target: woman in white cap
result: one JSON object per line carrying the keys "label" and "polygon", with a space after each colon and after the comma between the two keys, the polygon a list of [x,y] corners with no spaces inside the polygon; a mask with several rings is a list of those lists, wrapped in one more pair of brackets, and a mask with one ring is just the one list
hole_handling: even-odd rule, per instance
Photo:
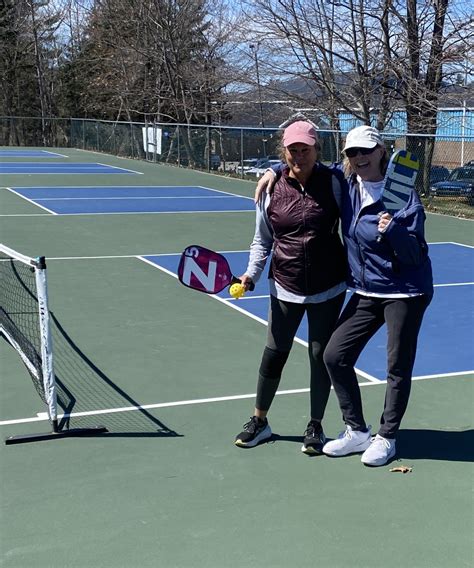
{"label": "woman in white cap", "polygon": [[282,140],[282,156],[285,162],[280,179],[275,185],[273,193],[257,204],[255,236],[250,248],[249,262],[245,274],[240,277],[246,288],[260,278],[268,257],[272,253],[269,275],[270,298],[267,340],[259,370],[254,414],[235,439],[235,445],[242,447],[252,447],[271,437],[272,432],[266,416],[274,397],[297,330],[305,312],[308,319],[308,348],[310,363],[310,419],[305,432],[302,452],[309,454],[320,453],[326,440],[321,424],[330,392],[331,382],[323,360],[323,352],[336,324],[345,297],[347,268],[345,251],[338,233],[339,219],[339,207],[333,192],[340,183],[330,170],[318,161],[320,146],[316,131],[312,124],[304,121],[295,121],[284,130]]}
{"label": "woman in white cap", "polygon": [[[339,402],[346,428],[337,439],[326,442],[322,452],[333,457],[362,452],[361,462],[370,466],[383,466],[396,455],[396,436],[408,404],[418,336],[424,314],[432,298],[433,290],[432,270],[424,234],[425,213],[417,194],[413,192],[408,204],[393,217],[384,211],[381,195],[388,158],[382,138],[376,128],[361,126],[349,131],[344,148],[345,158],[341,166],[347,182],[347,191],[342,191],[341,218],[341,229],[348,257],[349,269],[348,284],[353,293],[343,311],[324,353],[324,359]],[[369,340],[385,323],[387,327],[387,380],[384,406],[377,435],[372,437],[363,415],[360,389],[355,372],[356,361]],[[256,199],[273,177],[269,172],[260,182],[256,194]]]}

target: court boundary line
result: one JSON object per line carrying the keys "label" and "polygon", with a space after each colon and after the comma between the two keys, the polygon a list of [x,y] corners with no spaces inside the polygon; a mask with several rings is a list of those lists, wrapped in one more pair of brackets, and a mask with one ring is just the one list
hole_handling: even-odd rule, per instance
{"label": "court boundary line", "polygon": [[[24,200],[28,203],[42,209],[51,215],[58,215],[58,214],[44,206],[16,192],[13,188],[9,187],[5,188],[11,193]],[[38,215],[42,216],[44,215],[36,214],[34,215]],[[1,215],[2,217],[5,215]]]}
{"label": "court boundary line", "polygon": [[[41,152],[45,154],[49,154],[56,157],[60,157],[69,158],[69,156],[55,152],[44,150],[26,150],[26,152]],[[24,157],[35,157],[40,158],[43,156],[11,156],[13,155],[6,153],[9,151],[7,150],[0,150],[0,157],[15,157],[19,158]],[[7,152],[3,154],[2,153],[2,152]],[[17,162],[20,163],[22,162]]]}
{"label": "court boundary line", "polygon": [[[58,415],[58,419],[101,415],[164,408],[180,407],[210,403],[249,399],[254,399],[257,393],[249,393],[247,394],[222,396],[220,397],[213,397],[156,403],[125,407],[120,407],[62,414]],[[48,417],[46,412],[38,412],[36,417],[5,420],[0,421],[0,426],[12,425],[36,422],[48,421]],[[440,378],[451,378],[474,374],[474,370],[469,372],[451,373],[440,375],[429,375],[414,377],[412,381],[426,380]],[[305,388],[280,390],[275,393],[279,396],[308,393],[310,389],[306,386]],[[386,384],[386,380],[383,381],[358,383],[360,387],[373,386],[379,384]]]}
{"label": "court boundary line", "polygon": [[118,166],[114,166],[109,164],[105,164],[103,163],[97,162],[97,164],[102,166],[111,168],[116,169],[127,172],[132,172],[139,175],[144,175],[144,173],[139,171],[132,170],[127,168],[122,168]]}
{"label": "court boundary line", "polygon": [[[105,189],[113,189],[117,188],[119,189],[154,188],[159,189],[166,188],[175,189],[173,188],[190,189],[202,189],[217,193],[222,193],[226,197],[228,196],[237,197],[253,201],[253,197],[251,197],[209,187],[200,185],[120,185],[103,186],[93,185],[80,185],[45,186],[15,186],[13,189],[71,189],[88,189],[92,188]],[[2,187],[9,189],[6,185]]]}
{"label": "court boundary line", "polygon": [[[73,175],[84,175],[88,174],[101,175],[106,174],[111,172],[96,171],[96,172],[81,171],[75,172],[54,171],[46,172],[41,171],[3,172],[0,167],[0,173],[3,175]],[[69,163],[59,162],[57,164],[73,166],[76,164],[85,164],[98,165],[128,173],[131,173],[139,175],[144,175],[144,172],[137,171],[107,164],[96,162],[73,162]],[[0,164],[7,165],[13,164],[28,165],[48,165],[50,166],[55,163],[33,162],[0,162]]]}
{"label": "court boundary line", "polygon": [[455,241],[437,241],[435,242],[428,242],[428,245],[435,245],[450,244],[464,247],[469,248],[474,248],[474,245],[471,245],[463,243],[459,243]]}
{"label": "court boundary line", "polygon": [[[177,215],[182,214],[216,214],[216,210],[209,210],[204,211],[168,211],[156,212],[152,211],[148,212],[113,212],[105,213],[101,212],[97,213],[54,213],[54,217],[89,216],[96,216],[101,215],[105,217],[116,215],[154,215],[173,214]],[[30,217],[34,216],[45,217],[50,217],[53,215],[48,215],[37,213],[24,214],[18,213],[20,214],[0,214],[0,217]],[[226,213],[226,214],[237,213],[251,213],[255,216],[255,210],[224,210],[218,211],[219,214]]]}
{"label": "court boundary line", "polygon": [[[101,215],[105,216],[114,215],[145,215],[168,214],[175,214],[216,213],[216,210],[204,211],[154,211],[132,212],[128,211],[118,212],[113,212],[63,213],[58,213],[53,211],[42,205],[38,202],[16,192],[15,189],[31,189],[27,186],[17,186],[13,187],[7,186],[2,186],[2,189],[5,189],[14,195],[24,200],[30,204],[46,211],[49,215],[38,213],[1,214],[0,217],[29,217],[34,216],[45,217],[56,216],[54,217],[75,216],[96,216]],[[218,211],[218,213],[255,213],[253,208],[248,210],[226,210]],[[79,200],[84,199],[97,200],[93,198],[45,198],[40,201],[51,200],[63,200],[74,199]],[[216,196],[202,197],[207,199],[214,197],[245,197],[228,193],[226,196]],[[55,186],[32,186],[34,187],[51,189]],[[80,186],[60,186],[65,188],[82,187]],[[199,186],[175,186],[178,187],[201,187]],[[123,198],[99,198],[102,199],[125,199]],[[82,186],[86,188],[92,188],[98,186]],[[159,187],[157,186],[136,186],[139,187]],[[153,199],[148,196],[141,199]],[[175,187],[173,186],[161,186],[164,187]],[[132,186],[122,186],[125,187],[134,187]],[[114,187],[121,187],[119,186],[111,186]],[[136,198],[128,198],[131,199],[138,199]],[[159,199],[166,199],[164,198],[156,198]]]}
{"label": "court boundary line", "polygon": [[[121,196],[117,197],[47,197],[35,198],[39,201],[91,201],[114,200],[155,200],[184,199],[188,200],[190,199],[194,200],[207,199],[232,199],[237,196],[230,195],[219,195],[197,196],[192,197],[188,196],[155,196],[125,197]],[[106,215],[110,213],[103,213]]]}

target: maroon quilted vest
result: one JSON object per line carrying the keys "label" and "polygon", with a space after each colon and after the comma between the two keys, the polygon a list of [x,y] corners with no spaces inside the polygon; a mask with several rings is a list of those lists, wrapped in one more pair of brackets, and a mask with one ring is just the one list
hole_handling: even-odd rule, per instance
{"label": "maroon quilted vest", "polygon": [[274,232],[274,242],[269,277],[273,278],[287,290],[300,295],[310,295],[325,291],[346,279],[347,271],[345,251],[338,233],[339,210],[332,189],[332,174],[325,166],[317,165],[302,191],[298,182],[288,176],[288,168],[284,171],[282,176],[275,186],[267,213]]}

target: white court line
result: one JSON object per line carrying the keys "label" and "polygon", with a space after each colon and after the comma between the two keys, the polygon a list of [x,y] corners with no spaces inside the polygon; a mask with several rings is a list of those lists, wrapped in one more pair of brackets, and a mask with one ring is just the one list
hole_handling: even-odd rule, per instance
{"label": "white court line", "polygon": [[[196,189],[203,189],[210,192],[222,194],[223,195],[198,196],[176,197],[172,196],[166,197],[153,196],[133,197],[96,197],[96,196],[81,198],[82,197],[62,198],[39,198],[40,200],[59,199],[109,199],[202,199],[219,197],[224,198],[236,197],[253,201],[252,197],[237,194],[204,186],[153,186],[149,185],[125,186],[99,186],[95,185],[85,186],[72,186],[60,186],[60,189],[88,189],[92,188],[107,189],[111,191],[115,189],[135,189],[139,188],[152,189]],[[55,189],[55,187],[47,186],[36,186],[32,187],[26,186],[15,186],[14,190],[33,189]]]}
{"label": "white court line", "polygon": [[[162,408],[168,408],[231,401],[255,398],[256,393],[248,393],[250,394],[235,395],[198,399],[184,400],[125,407],[102,409],[66,414],[58,415],[59,420],[65,417],[75,417],[94,416],[144,410],[150,410]],[[33,417],[0,421],[0,426],[11,425],[26,423],[48,421],[46,412],[39,412],[37,416]],[[474,370],[469,372],[453,373],[442,375],[429,375],[417,377],[413,377],[412,381],[440,378],[452,378],[458,376],[468,375],[474,373]],[[308,393],[310,388],[302,388],[300,389],[281,390],[276,392],[276,395],[286,395]],[[376,382],[370,381],[358,384],[362,387],[371,386],[378,384],[385,384],[386,380],[377,380]]]}
{"label": "white court line", "polygon": [[[78,175],[89,174],[98,175],[110,173],[105,171],[85,171],[89,168],[80,169],[79,167],[75,172],[65,171],[41,171],[45,168],[33,168],[29,171],[2,171],[0,166],[0,173],[4,175]],[[97,164],[108,168],[117,169],[123,172],[144,175],[144,173],[142,172],[101,163],[91,163],[89,164],[93,165]],[[51,166],[51,163],[37,162],[15,162],[15,164],[20,164],[24,166],[26,164],[41,164],[41,166]],[[64,165],[62,161],[60,165]]]}
{"label": "white court line", "polygon": [[[53,156],[58,156],[61,158],[68,158],[70,157],[65,155],[67,154],[58,154],[58,152],[51,152],[48,150],[38,150],[44,154],[50,154]],[[40,157],[42,156],[33,156],[35,158]]]}
{"label": "white court line", "polygon": [[[38,203],[18,193],[13,189],[9,187],[6,188],[6,189],[17,196],[23,199],[29,203],[44,210],[52,215],[57,215],[57,213]],[[34,214],[37,215],[39,214]]]}
{"label": "white court line", "polygon": [[209,199],[229,199],[236,196],[229,194],[228,195],[196,196],[150,196],[128,197],[99,197],[95,196],[87,197],[65,197],[35,198],[39,201],[63,201],[90,200],[94,201],[111,200],[161,200],[172,199],[176,200],[181,199],[186,200]]}
{"label": "white court line", "polygon": [[469,286],[474,284],[474,282],[465,282],[463,283],[454,283],[440,284],[436,284],[432,286],[435,288],[447,287],[462,286]]}
{"label": "white court line", "polygon": [[240,195],[238,194],[227,192],[223,190],[218,190],[213,188],[209,188],[205,186],[195,186],[195,187],[215,192],[224,193],[227,195],[236,197],[240,197],[246,199],[252,200],[253,202],[253,197],[245,196]]}
{"label": "white court line", "polygon": [[[96,164],[109,168],[117,169],[121,171],[130,172],[141,175],[145,175],[141,172],[133,170],[127,168],[123,168],[116,166],[111,165],[98,162]],[[90,162],[93,164],[94,164],[94,162]],[[100,173],[102,172],[98,172],[96,173]]]}
{"label": "white court line", "polygon": [[[217,210],[191,211],[182,211],[178,210],[174,211],[151,211],[139,212],[135,211],[113,212],[106,211],[94,213],[52,213],[58,218],[68,216],[82,217],[83,216],[100,216],[123,215],[153,215],[176,214],[203,214],[210,213],[208,214],[223,213],[251,213],[255,216],[255,212],[252,208],[247,210],[223,210],[215,211]],[[51,216],[35,213],[30,214],[0,214],[0,217],[31,217],[38,216],[48,218]]]}
{"label": "white court line", "polygon": [[431,242],[427,244],[432,245],[438,245],[447,244],[465,247],[468,248],[474,248],[474,246],[466,244],[456,242],[452,241],[441,241],[439,242]]}
{"label": "white court line", "polygon": [[91,185],[72,185],[50,186],[15,186],[15,189],[54,189],[58,188],[65,189],[88,189],[92,188],[107,189],[121,189],[125,188],[132,189],[141,188],[164,189],[162,188],[171,189],[193,189],[197,188],[204,189],[215,192],[224,193],[228,195],[234,195],[238,197],[243,197],[247,199],[254,199],[244,196],[230,193],[225,191],[207,187],[206,186],[188,185],[121,185],[99,186],[96,184]]}
{"label": "white court line", "polygon": [[44,150],[40,151],[48,154],[52,154],[50,155],[61,157],[68,158],[69,156],[62,154],[61,154],[54,152]]}

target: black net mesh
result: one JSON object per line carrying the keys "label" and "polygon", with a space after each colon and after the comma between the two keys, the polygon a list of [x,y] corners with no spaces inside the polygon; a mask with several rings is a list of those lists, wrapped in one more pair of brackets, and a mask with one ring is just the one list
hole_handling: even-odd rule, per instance
{"label": "black net mesh", "polygon": [[26,365],[35,387],[42,400],[46,403],[43,382],[41,351],[41,341],[39,321],[38,301],[36,291],[35,268],[17,260],[7,257],[4,253],[0,253],[0,286],[1,294],[0,317],[0,329],[3,336],[18,351]]}
{"label": "black net mesh", "polygon": [[[136,435],[176,436],[178,434],[171,430],[150,412],[145,409],[121,387],[103,372],[90,360],[69,335],[55,314],[50,311],[49,323],[52,342],[54,349],[54,372],[59,420],[59,430],[94,427],[99,423],[107,428],[110,433]],[[28,370],[41,399],[46,403],[43,385],[41,350],[41,339],[35,275],[35,268],[0,252],[0,324],[1,334],[19,353]],[[125,408],[130,411],[117,411]]]}

